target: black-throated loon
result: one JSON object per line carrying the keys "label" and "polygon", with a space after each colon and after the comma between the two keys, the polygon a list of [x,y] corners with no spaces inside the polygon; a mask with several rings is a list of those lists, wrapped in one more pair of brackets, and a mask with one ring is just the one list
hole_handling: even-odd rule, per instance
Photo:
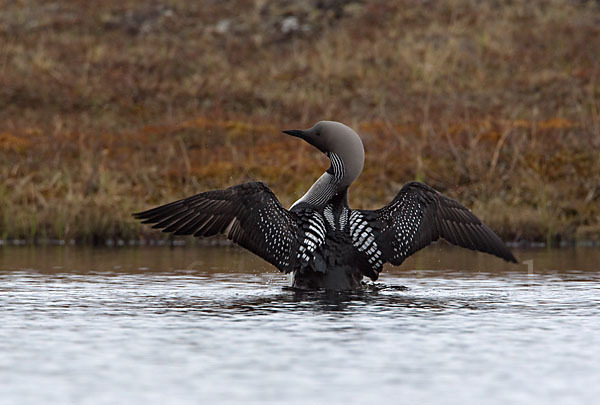
{"label": "black-throated loon", "polygon": [[221,190],[209,191],[133,215],[158,229],[178,235],[191,235],[202,237],[224,234],[234,242],[261,257],[283,272],[292,274],[292,287],[302,288],[351,289],[361,286],[363,275],[375,281],[386,262],[399,266],[408,256],[441,238],[455,245],[492,254],[511,262],[517,261],[499,237],[469,210],[456,201],[419,182],[406,183],[389,204],[377,210],[355,210],[348,207],[348,188],[360,175],[364,162],[364,149],[359,134],[340,122],[321,121],[308,130],[288,130],[283,133],[301,138],[327,155],[332,165],[289,210],[285,209],[269,188],[263,182],[249,182]]}

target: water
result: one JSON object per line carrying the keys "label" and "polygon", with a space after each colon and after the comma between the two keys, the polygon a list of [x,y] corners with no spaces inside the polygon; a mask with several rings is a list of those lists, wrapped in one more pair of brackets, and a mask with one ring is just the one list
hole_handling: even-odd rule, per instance
{"label": "water", "polygon": [[250,254],[234,248],[168,248],[164,247],[89,249],[70,247],[0,247],[0,403],[4,404],[247,403],[326,403],[330,404],[399,403],[479,404],[484,403],[572,404],[595,403],[600,395],[600,249],[536,250],[515,252],[521,261],[530,260],[529,265],[510,265],[491,257],[459,249],[432,247],[415,255],[399,268],[388,268],[376,285],[356,294],[299,293],[286,288],[287,278]]}

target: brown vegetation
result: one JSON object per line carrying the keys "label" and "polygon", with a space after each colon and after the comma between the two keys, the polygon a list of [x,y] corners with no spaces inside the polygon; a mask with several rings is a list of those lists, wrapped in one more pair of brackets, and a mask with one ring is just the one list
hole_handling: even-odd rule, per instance
{"label": "brown vegetation", "polygon": [[566,240],[600,238],[600,9],[596,2],[562,0],[481,2],[472,0],[418,1],[202,1],[16,1],[0,0],[0,238],[101,240],[108,238],[137,238],[145,231],[131,218],[129,213],[208,189],[221,188],[251,179],[266,181],[286,205],[300,196],[326,167],[325,158],[300,141],[278,134],[281,129],[308,127],[322,118],[343,121],[360,131],[367,150],[365,170],[351,191],[351,206],[373,208],[387,203],[405,181],[419,179],[464,202],[508,240]]}

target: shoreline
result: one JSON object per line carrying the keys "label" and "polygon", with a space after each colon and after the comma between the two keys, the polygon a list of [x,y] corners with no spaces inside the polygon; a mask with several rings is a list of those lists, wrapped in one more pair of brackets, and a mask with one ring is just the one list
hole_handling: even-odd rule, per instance
{"label": "shoreline", "polygon": [[[184,248],[203,247],[237,247],[241,248],[229,240],[219,237],[207,239],[191,239],[183,237],[175,237],[177,238],[153,239],[132,239],[128,240],[118,239],[109,239],[100,243],[79,242],[74,239],[66,240],[56,239],[34,240],[36,241],[21,239],[0,239],[0,248],[5,247],[58,247],[62,246],[104,248],[139,247],[180,247]],[[504,242],[510,249],[557,249],[580,248],[600,248],[600,240],[575,240],[573,241],[560,241],[557,245],[553,244],[549,245],[545,242],[530,241]],[[440,243],[447,246],[456,247],[443,239],[433,244]]]}

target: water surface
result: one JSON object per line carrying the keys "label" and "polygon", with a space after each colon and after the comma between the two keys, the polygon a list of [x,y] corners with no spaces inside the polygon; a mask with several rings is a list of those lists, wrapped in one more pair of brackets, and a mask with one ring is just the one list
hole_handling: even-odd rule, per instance
{"label": "water surface", "polygon": [[127,248],[0,247],[0,403],[14,404],[227,403],[434,403],[478,404],[483,403],[595,403],[600,396],[600,249],[529,250],[515,252],[527,265],[511,265],[489,256],[460,249],[429,247],[397,268],[388,267],[376,284],[359,293],[300,293],[287,288],[288,279],[254,256],[236,248],[193,248],[143,247]]}

